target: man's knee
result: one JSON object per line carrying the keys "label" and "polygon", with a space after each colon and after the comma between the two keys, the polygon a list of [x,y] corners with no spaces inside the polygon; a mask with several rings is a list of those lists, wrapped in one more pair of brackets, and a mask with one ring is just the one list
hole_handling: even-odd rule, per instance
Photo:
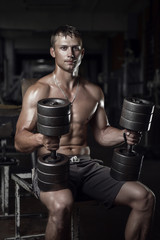
{"label": "man's knee", "polygon": [[115,204],[126,205],[136,210],[143,211],[148,210],[153,208],[155,204],[155,196],[153,192],[148,188],[146,186],[139,182],[126,182],[122,187],[115,200]]}
{"label": "man's knee", "polygon": [[65,189],[65,190],[58,191],[56,192],[52,192],[44,193],[44,192],[40,194],[40,198],[42,202],[47,208],[49,212],[49,215],[59,215],[59,216],[63,214],[68,213],[72,210],[73,202],[74,202],[72,194],[69,189]]}
{"label": "man's knee", "polygon": [[152,210],[154,208],[156,199],[154,194],[150,189],[146,189],[144,186],[144,188],[140,188],[137,192],[135,199],[135,201],[133,203],[133,207],[137,209],[137,210],[146,211]]}
{"label": "man's knee", "polygon": [[56,226],[57,231],[62,231],[62,229],[64,229],[66,225],[70,223],[72,207],[73,205],[73,201],[69,200],[64,201],[59,200],[61,201],[52,201],[54,202],[49,204],[51,205],[48,207],[49,215],[48,220],[50,224],[54,224],[54,226]]}
{"label": "man's knee", "polygon": [[73,204],[73,201],[67,199],[65,200],[62,201],[62,200],[50,202],[50,205],[48,206],[49,214],[52,215],[64,215],[71,212]]}

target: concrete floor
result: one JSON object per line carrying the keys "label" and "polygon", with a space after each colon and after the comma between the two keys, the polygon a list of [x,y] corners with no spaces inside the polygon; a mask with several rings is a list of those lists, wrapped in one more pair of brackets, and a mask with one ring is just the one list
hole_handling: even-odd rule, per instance
{"label": "concrete floor", "polygon": [[[129,212],[129,209],[126,207],[116,207],[107,211],[104,206],[86,206],[84,205],[80,207],[80,232],[81,240],[124,240],[124,232],[125,226]],[[21,221],[21,234],[23,235],[44,233],[47,220],[46,214],[46,210],[42,204],[36,198],[29,195],[26,191],[22,190],[21,205],[21,214],[23,214]],[[142,182],[152,189],[156,196],[157,200],[153,227],[152,234],[152,240],[160,240],[160,184],[159,186],[160,178],[160,160],[151,158],[152,153],[147,155],[144,159],[141,175],[141,182]],[[10,237],[14,236],[14,217],[2,218],[1,216],[0,221],[0,240]],[[92,149],[92,153],[94,157],[100,156],[98,157],[103,160],[105,165],[110,165],[112,153],[112,149],[108,149],[100,147],[97,145]],[[17,171],[19,172],[23,171],[28,171],[31,166],[28,160],[28,156],[21,156],[21,158],[19,166],[11,169],[11,172]],[[10,180],[10,214],[14,214],[14,184],[12,180]],[[41,213],[41,216],[32,215],[37,213]],[[25,217],[24,214],[33,214]]]}

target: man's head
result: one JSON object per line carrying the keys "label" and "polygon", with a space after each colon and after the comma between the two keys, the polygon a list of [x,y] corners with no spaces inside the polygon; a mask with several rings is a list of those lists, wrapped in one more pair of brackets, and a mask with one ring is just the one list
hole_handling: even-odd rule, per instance
{"label": "man's head", "polygon": [[53,47],[55,47],[56,37],[61,35],[62,36],[66,37],[68,36],[73,37],[73,36],[80,39],[81,41],[81,45],[82,43],[82,38],[81,34],[76,28],[76,27],[68,25],[64,25],[59,27],[52,33],[51,38],[51,47],[55,48]]}
{"label": "man's head", "polygon": [[84,49],[82,46],[82,38],[80,33],[75,27],[67,25],[63,26],[61,26],[55,30],[51,37],[51,43],[50,52],[51,56],[55,59],[55,63],[56,67],[62,69],[71,73],[75,76],[76,76],[78,72],[79,66],[84,55]]}

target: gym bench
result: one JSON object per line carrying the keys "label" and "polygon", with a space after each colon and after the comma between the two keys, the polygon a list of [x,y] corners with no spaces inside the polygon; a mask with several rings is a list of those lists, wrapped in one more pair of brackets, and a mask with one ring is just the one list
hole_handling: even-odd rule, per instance
{"label": "gym bench", "polygon": [[[38,234],[21,236],[20,230],[21,224],[21,208],[20,203],[21,197],[20,188],[24,189],[30,193],[37,198],[37,197],[33,190],[32,181],[32,174],[30,173],[13,173],[12,175],[11,173],[11,178],[15,183],[15,236],[13,237],[6,238],[3,240],[11,240],[30,239],[37,239],[42,238],[44,239],[45,234]],[[94,207],[98,203],[94,200],[90,200],[82,197],[82,199],[80,200],[76,200],[74,204],[72,213],[71,222],[71,239],[74,240],[80,240],[80,231],[79,227],[80,223],[80,207],[87,204],[88,205],[93,205]],[[39,214],[40,217],[43,214]]]}

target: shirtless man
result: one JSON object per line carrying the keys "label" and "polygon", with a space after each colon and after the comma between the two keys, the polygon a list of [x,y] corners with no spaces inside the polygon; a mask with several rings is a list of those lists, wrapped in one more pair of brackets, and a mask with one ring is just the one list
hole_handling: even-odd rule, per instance
{"label": "shirtless man", "polygon": [[[106,147],[115,146],[124,142],[123,134],[126,133],[127,142],[132,145],[138,143],[140,136],[136,133],[127,131],[126,129],[121,130],[110,126],[104,108],[104,95],[99,87],[79,76],[78,75],[79,66],[84,55],[84,50],[80,33],[74,27],[66,25],[58,28],[51,36],[51,43],[50,54],[55,60],[55,69],[53,72],[39,80],[27,90],[23,100],[22,110],[18,120],[15,141],[15,148],[19,151],[28,153],[38,149],[38,155],[47,153],[51,150],[57,150],[57,152],[70,156],[78,156],[81,162],[70,164],[70,188],[49,192],[40,192],[40,199],[48,210],[49,214],[46,230],[46,240],[66,240],[70,239],[70,218],[75,195],[77,188],[90,197],[102,202],[108,208],[114,205],[125,205],[130,207],[131,211],[126,225],[125,236],[125,240],[148,240],[149,231],[154,211],[155,197],[151,190],[139,182],[119,182],[111,178],[109,173],[110,169],[98,163],[98,161],[90,159],[90,150],[87,144],[87,125],[90,124],[95,138],[98,143]],[[72,116],[70,132],[59,139],[58,137],[47,137],[35,132],[37,120],[37,102],[41,99],[50,97],[68,99],[72,104]]]}

